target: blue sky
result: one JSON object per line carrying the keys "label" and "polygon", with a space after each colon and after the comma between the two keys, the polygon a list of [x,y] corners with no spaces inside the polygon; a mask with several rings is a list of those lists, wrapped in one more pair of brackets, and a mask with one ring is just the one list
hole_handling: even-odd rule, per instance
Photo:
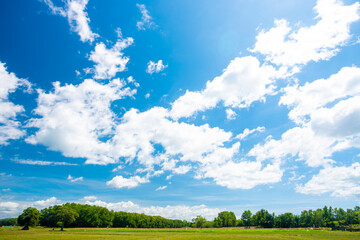
{"label": "blue sky", "polygon": [[129,211],[189,220],[199,214],[211,220],[221,210],[233,210],[238,217],[246,209],[254,211],[264,208],[276,213],[293,212],[330,205],[336,207],[351,208],[359,204],[360,176],[360,65],[359,56],[360,2],[346,0],[290,1],[281,0],[227,1],[163,1],[36,0],[26,1],[17,0],[0,2],[0,146],[0,218],[17,216],[27,205],[42,208],[67,201],[100,205],[116,210]]}

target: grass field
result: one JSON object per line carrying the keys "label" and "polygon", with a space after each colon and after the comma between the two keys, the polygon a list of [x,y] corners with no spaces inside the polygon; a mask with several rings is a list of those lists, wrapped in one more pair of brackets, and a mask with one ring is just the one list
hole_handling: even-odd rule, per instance
{"label": "grass field", "polygon": [[91,240],[110,239],[174,239],[178,240],[183,239],[265,239],[269,240],[274,239],[334,239],[360,239],[360,232],[350,232],[334,231],[318,230],[296,229],[258,229],[254,230],[234,229],[134,229],[112,228],[108,229],[90,228],[86,228],[67,229],[62,232],[58,230],[53,230],[49,228],[32,228],[28,231],[22,231],[17,227],[2,227],[0,230],[0,240],[11,239],[30,239],[28,240],[43,239],[55,240],[62,239],[77,239],[75,240],[87,239]]}

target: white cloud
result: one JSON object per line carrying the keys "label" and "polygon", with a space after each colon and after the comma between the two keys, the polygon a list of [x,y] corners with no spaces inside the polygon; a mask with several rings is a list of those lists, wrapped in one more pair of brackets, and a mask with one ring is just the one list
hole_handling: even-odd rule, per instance
{"label": "white cloud", "polygon": [[83,201],[93,201],[97,200],[97,197],[95,196],[86,196],[81,199]]}
{"label": "white cloud", "polygon": [[11,217],[15,217],[15,213],[16,214],[20,212],[20,204],[15,202],[0,202],[0,213],[3,219],[4,218]]}
{"label": "white cloud", "polygon": [[157,27],[156,26],[152,19],[152,18],[149,14],[149,12],[144,4],[136,4],[140,11],[142,16],[140,21],[137,22],[137,29],[140,30],[144,30],[149,29]]}
{"label": "white cloud", "polygon": [[256,36],[257,41],[254,47],[251,51],[260,53],[266,56],[266,60],[278,65],[289,66],[304,65],[311,61],[328,60],[340,51],[339,47],[344,45],[350,38],[350,24],[359,20],[359,14],[360,4],[357,2],[352,5],[344,5],[341,0],[318,0],[314,9],[317,14],[316,18],[317,23],[311,26],[305,26],[295,30],[290,27],[288,22],[284,19],[275,21],[275,26],[267,31],[263,30]]}
{"label": "white cloud", "polygon": [[89,25],[90,20],[86,11],[86,5],[88,4],[88,0],[67,0],[64,7],[59,7],[55,6],[52,0],[43,0],[44,4],[45,2],[51,10],[53,14],[62,16],[67,17],[70,27],[71,25],[71,30],[78,33],[82,42],[87,42],[85,41],[93,42],[98,35],[98,34],[92,32]]}
{"label": "white cloud", "polygon": [[229,120],[234,120],[235,119],[237,115],[233,110],[229,108],[230,109],[226,109],[226,118]]}
{"label": "white cloud", "polygon": [[119,171],[125,167],[121,165],[119,165],[119,166],[113,169],[112,172],[116,172]]}
{"label": "white cloud", "polygon": [[337,73],[332,75],[327,79],[319,79],[309,83],[307,83],[303,86],[291,86],[284,89],[284,94],[281,98],[279,103],[292,108],[289,113],[289,118],[297,123],[302,123],[306,121],[308,115],[318,108],[326,106],[326,105],[334,102],[339,99],[343,99],[352,96],[356,96],[360,95],[360,68],[354,66],[352,67],[344,67]]}
{"label": "white cloud", "polygon": [[64,17],[66,17],[67,14],[66,13],[64,9],[65,8],[55,6],[53,2],[51,1],[53,0],[41,0],[46,4],[47,4],[50,9],[54,15],[60,15]]}
{"label": "white cloud", "polygon": [[57,205],[62,203],[63,202],[59,200],[55,197],[51,197],[51,198],[44,200],[35,201],[33,204],[30,205],[38,209],[42,209],[50,206]]}
{"label": "white cloud", "polygon": [[150,93],[147,93],[147,95],[146,93],[144,97],[147,99],[150,97]]}
{"label": "white cloud", "polygon": [[191,170],[192,169],[191,165],[183,165],[172,169],[172,172],[175,174],[185,174]]}
{"label": "white cloud", "polygon": [[156,189],[155,191],[159,191],[163,190],[167,188],[166,184],[165,186],[161,186]]}
{"label": "white cloud", "polygon": [[285,89],[285,95],[281,97],[280,103],[292,107],[290,111],[289,116],[298,126],[288,130],[277,140],[270,138],[263,144],[258,144],[249,152],[249,156],[255,156],[259,162],[269,159],[284,159],[288,157],[297,157],[298,160],[304,160],[308,166],[313,167],[321,166],[328,167],[335,162],[332,158],[334,153],[352,148],[360,148],[360,80],[360,71],[357,67],[346,68],[341,69],[338,73],[333,75],[328,79],[324,79],[316,80],[301,87],[297,86],[289,87]]}
{"label": "white cloud", "polygon": [[122,50],[133,44],[133,38],[127,38],[125,39],[119,39],[114,46],[110,49],[106,48],[105,44],[101,42],[101,43],[96,44],[95,49],[90,55],[89,60],[93,61],[96,65],[94,70],[95,74],[94,78],[99,79],[109,79],[115,77],[117,73],[126,70],[126,65],[129,61],[129,57],[123,56]]}
{"label": "white cloud", "polygon": [[17,78],[14,73],[9,73],[6,68],[4,63],[0,62],[0,145],[4,145],[8,144],[8,140],[15,139],[19,139],[25,135],[25,131],[21,127],[21,123],[15,119],[20,113],[24,112],[24,108],[20,105],[16,105],[9,101],[9,94],[14,92],[21,87],[26,87],[28,92],[32,91],[31,90],[31,84],[26,80]]}
{"label": "white cloud", "polygon": [[331,139],[317,135],[308,127],[296,127],[286,131],[281,137],[281,139],[277,140],[270,138],[263,144],[258,144],[254,146],[254,148],[249,151],[248,155],[256,157],[257,161],[263,161],[271,159],[283,159],[295,157],[299,160],[305,161],[308,166],[315,167],[329,164],[334,161],[330,158],[334,150],[332,147],[334,143],[334,139]]}
{"label": "white cloud", "polygon": [[307,184],[297,186],[296,191],[305,194],[309,194],[318,195],[326,193],[330,193],[331,196],[340,197],[347,197],[357,195],[359,195],[360,189],[360,163],[354,163],[348,167],[343,166],[339,167],[327,167],[321,170],[318,175],[313,176],[311,180],[306,183]]}
{"label": "white cloud", "polygon": [[[139,163],[149,167],[155,164],[159,164],[170,159],[176,158],[182,161],[201,161],[204,155],[211,153],[223,145],[223,143],[230,140],[232,134],[224,131],[218,128],[210,128],[207,124],[199,126],[171,121],[167,109],[156,107],[141,113],[134,109],[125,113],[120,124],[116,127],[116,133],[112,141],[117,152],[123,156],[132,159],[136,157]],[[155,151],[154,144],[159,144],[163,147],[164,152],[158,155],[153,156]]]}
{"label": "white cloud", "polygon": [[288,179],[290,181],[288,182],[298,181],[306,177],[304,176],[306,175],[302,175],[298,176],[297,175],[295,171],[291,171],[292,176]]}
{"label": "white cloud", "polygon": [[94,162],[101,162],[104,164],[111,162],[116,162],[109,153],[109,142],[100,140],[101,138],[105,138],[113,133],[115,115],[110,109],[111,103],[117,99],[121,99],[127,96],[132,96],[136,91],[124,87],[125,83],[119,79],[115,79],[106,84],[101,84],[89,79],[78,85],[69,84],[61,87],[59,82],[54,83],[54,91],[47,93],[38,89],[38,106],[33,112],[41,117],[33,118],[29,121],[28,126],[38,128],[37,132],[26,139],[27,142],[33,144],[42,144],[46,146],[51,150],[62,152],[65,157],[85,158],[89,161]]}
{"label": "white cloud", "polygon": [[20,201],[0,201],[0,214],[2,218],[11,218],[16,217],[22,213],[22,211],[28,207],[34,207],[40,210],[41,209],[58,204],[59,204],[63,203],[55,197],[51,197],[51,198],[45,200],[41,200],[32,202]]}
{"label": "white cloud", "polygon": [[160,60],[156,63],[152,61],[149,61],[147,67],[146,72],[150,74],[157,73],[161,72],[162,71],[167,67],[168,67],[168,65],[164,65],[162,60]]}
{"label": "white cloud", "polygon": [[20,164],[32,165],[47,166],[63,166],[67,165],[72,166],[76,166],[79,164],[75,164],[66,162],[57,162],[49,161],[33,160],[15,159],[13,161]]}
{"label": "white cloud", "polygon": [[251,130],[247,128],[244,129],[243,133],[238,134],[235,138],[238,139],[243,140],[248,136],[255,132],[263,132],[265,131],[265,127],[261,126],[258,127],[254,129],[251,129]]}
{"label": "white cloud", "polygon": [[125,178],[121,176],[116,176],[111,180],[105,183],[109,186],[120,189],[121,188],[128,188],[128,189],[136,187],[140,185],[141,184],[150,182],[149,181],[147,177],[145,177],[133,176],[129,178]]}
{"label": "white cloud", "polygon": [[311,127],[314,132],[319,135],[337,138],[351,137],[360,136],[360,96],[356,96],[339,102],[334,107],[330,108],[321,108],[315,111],[311,115]]}
{"label": "white cloud", "polygon": [[203,169],[204,173],[203,178],[213,178],[218,185],[227,187],[230,189],[249,189],[253,188],[258,185],[263,184],[269,184],[273,183],[280,182],[284,171],[280,169],[280,164],[277,163],[273,164],[268,164],[264,166],[259,162],[241,162],[237,163],[230,161],[220,166],[209,165],[207,168]]}
{"label": "white cloud", "polygon": [[248,57],[236,58],[231,61],[221,76],[216,77],[212,81],[208,81],[205,89],[199,92],[187,91],[184,95],[179,98],[172,104],[171,115],[172,119],[178,119],[182,117],[189,117],[199,111],[204,111],[215,107],[219,102],[223,102],[224,106],[229,107],[245,108],[250,106],[255,101],[265,101],[265,95],[273,93],[273,80],[279,76],[279,72],[272,67],[267,65],[260,66],[259,60],[251,56],[246,56]]}
{"label": "white cloud", "polygon": [[83,177],[74,178],[73,176],[69,175],[68,176],[67,180],[71,180],[69,181],[74,182],[83,181]]}
{"label": "white cloud", "polygon": [[[228,151],[223,144],[231,140],[232,134],[218,128],[212,128],[207,124],[199,126],[174,121],[169,118],[169,110],[162,108],[156,107],[144,112],[132,109],[125,113],[121,119],[117,119],[110,108],[111,102],[126,96],[130,96],[135,92],[123,87],[124,83],[117,78],[108,84],[101,84],[89,79],[78,85],[68,85],[62,86],[58,83],[54,84],[54,91],[47,94],[39,89],[38,107],[33,111],[41,117],[30,119],[28,126],[38,128],[37,132],[25,140],[30,144],[42,144],[53,150],[62,152],[63,156],[79,158],[78,157],[86,158],[86,164],[102,164],[117,163],[121,159],[125,159],[125,163],[120,165],[136,163],[144,166],[143,172],[147,172],[147,178],[134,177],[127,179],[120,176],[108,181],[108,185],[116,187],[132,187],[147,182],[148,178],[157,176],[169,170],[173,174],[185,174],[198,164],[216,162],[220,161],[217,157],[219,153]],[[164,163],[175,160],[175,165],[166,168]],[[229,151],[238,151],[239,144],[235,144]],[[157,153],[156,145],[162,145],[162,152]],[[153,171],[156,165],[164,168],[159,171]],[[30,162],[34,164],[50,164],[45,162]]]}

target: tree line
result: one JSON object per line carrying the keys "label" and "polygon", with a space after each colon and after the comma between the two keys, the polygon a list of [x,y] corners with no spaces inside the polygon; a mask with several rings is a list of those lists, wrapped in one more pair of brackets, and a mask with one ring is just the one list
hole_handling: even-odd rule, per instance
{"label": "tree line", "polygon": [[233,211],[221,211],[213,221],[207,221],[203,216],[198,216],[191,221],[167,219],[159,216],[151,216],[143,214],[109,210],[103,207],[84,204],[68,203],[61,205],[57,205],[46,208],[40,211],[32,207],[26,208],[20,216],[16,219],[6,219],[0,220],[0,226],[15,225],[24,226],[24,230],[31,226],[60,227],[62,229],[65,227],[106,227],[153,228],[175,228],[192,227],[205,228],[233,227],[242,226],[249,227],[253,226],[267,228],[287,228],[310,227],[326,227],[337,228],[341,226],[346,226],[360,224],[360,207],[357,206],[353,209],[334,208],[325,206],[321,209],[313,210],[303,210],[299,216],[289,212],[277,215],[270,213],[266,210],[262,209],[253,214],[249,209],[243,212],[240,219],[237,219]]}

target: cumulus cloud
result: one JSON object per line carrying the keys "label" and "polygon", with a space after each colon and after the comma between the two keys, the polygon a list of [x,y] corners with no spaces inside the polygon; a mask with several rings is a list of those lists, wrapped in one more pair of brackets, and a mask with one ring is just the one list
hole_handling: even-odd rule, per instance
{"label": "cumulus cloud", "polygon": [[22,211],[28,207],[34,207],[38,209],[42,209],[44,208],[62,203],[61,201],[54,197],[45,200],[41,200],[32,202],[28,201],[0,201],[0,214],[2,218],[12,218],[16,217],[21,214]]}
{"label": "cumulus cloud", "polygon": [[249,162],[245,161],[237,163],[229,161],[222,165],[209,165],[208,168],[203,169],[204,173],[203,178],[213,178],[216,183],[221,186],[225,186],[231,189],[249,189],[253,188],[258,185],[263,184],[269,184],[273,183],[280,182],[284,171],[280,169],[280,165],[279,163],[263,165],[261,162]]}
{"label": "cumulus cloud", "polygon": [[360,74],[360,69],[354,66],[343,68],[335,74],[331,75],[328,79],[319,79],[301,86],[290,86],[284,89],[284,94],[278,103],[290,107],[289,118],[295,122],[298,126],[288,130],[283,134],[279,140],[268,138],[264,144],[258,144],[250,151],[248,155],[256,157],[259,161],[263,161],[267,159],[284,159],[288,157],[295,157],[299,160],[304,160],[308,166],[312,167],[323,166],[327,168],[335,163],[332,157],[334,153],[352,148],[360,148]]}
{"label": "cumulus cloud", "polygon": [[[39,90],[38,105],[34,111],[39,117],[30,119],[28,126],[39,129],[25,140],[30,144],[43,144],[52,150],[60,151],[65,157],[86,158],[86,164],[102,164],[117,163],[122,159],[126,159],[120,166],[133,163],[134,160],[144,167],[144,171],[148,174],[146,180],[134,177],[129,179],[119,176],[109,181],[108,185],[116,187],[132,187],[146,182],[148,178],[161,174],[165,171],[169,171],[173,174],[185,174],[192,169],[193,164],[184,164],[184,162],[197,163],[219,161],[214,157],[218,151],[226,151],[224,144],[231,140],[232,134],[216,127],[212,128],[207,124],[199,126],[174,121],[169,118],[169,112],[166,108],[155,107],[143,112],[133,109],[126,112],[120,119],[116,118],[110,107],[111,103],[118,99],[133,95],[134,91],[124,87],[124,82],[118,79],[113,80],[106,84],[101,84],[89,79],[78,85],[68,85],[62,86],[58,83],[54,83],[54,91],[49,93]],[[33,164],[51,164],[47,162],[25,162]],[[162,171],[153,171],[156,165],[162,167]],[[166,167],[172,159],[175,164],[171,167]],[[161,145],[163,150],[158,152],[157,145]]]}
{"label": "cumulus cloud", "polygon": [[303,86],[293,86],[285,89],[285,94],[280,98],[280,103],[292,107],[288,117],[300,126],[290,129],[283,134],[280,140],[276,140],[269,138],[264,145],[257,144],[248,154],[256,157],[260,160],[272,158],[284,158],[287,156],[295,157],[306,162],[310,166],[326,166],[334,161],[331,158],[334,152],[340,151],[354,147],[359,149],[360,145],[360,95],[360,69],[356,67],[346,67],[341,69],[338,73],[334,74],[327,79],[321,79],[308,83]]}
{"label": "cumulus cloud", "polygon": [[93,201],[97,200],[97,197],[95,196],[86,196],[81,199],[83,201]]}
{"label": "cumulus cloud", "polygon": [[[204,155],[211,153],[218,148],[223,146],[224,142],[229,141],[232,134],[224,131],[218,128],[211,128],[207,124],[199,126],[183,123],[176,122],[169,119],[169,111],[160,107],[155,107],[142,113],[135,109],[132,109],[124,114],[122,118],[122,123],[117,126],[115,135],[112,141],[117,151],[127,157],[133,159],[137,156],[137,161],[142,164],[150,167],[155,164],[159,164],[170,159],[177,159],[181,161],[201,161]],[[156,150],[154,147],[155,144],[160,144],[164,150],[163,153],[153,156]]]}
{"label": "cumulus cloud", "polygon": [[136,4],[140,11],[142,16],[141,15],[141,20],[137,22],[137,29],[140,30],[144,30],[149,29],[157,27],[156,26],[152,19],[152,18],[149,14],[149,12],[144,4]]}
{"label": "cumulus cloud", "polygon": [[356,96],[339,102],[332,108],[321,108],[311,114],[311,127],[314,132],[319,135],[324,136],[337,138],[339,139],[347,137],[354,137],[360,135],[360,96]]}
{"label": "cumulus cloud", "polygon": [[35,202],[30,205],[34,207],[36,208],[41,209],[51,206],[56,205],[63,203],[55,197],[51,197],[51,198],[44,200],[35,201]]}
{"label": "cumulus cloud", "polygon": [[242,57],[243,58],[238,57],[231,61],[221,76],[216,77],[212,81],[208,81],[204,90],[200,91],[188,91],[182,96],[172,103],[171,116],[174,119],[178,119],[182,117],[189,117],[199,111],[204,111],[215,107],[219,102],[223,102],[224,106],[229,107],[245,108],[250,106],[255,101],[265,101],[265,95],[273,93],[273,80],[279,76],[279,72],[272,67],[267,65],[261,65],[258,59],[252,56]]}
{"label": "cumulus cloud", "polygon": [[99,43],[95,46],[95,50],[91,52],[90,57],[89,55],[89,60],[93,61],[95,64],[94,72],[95,74],[94,78],[99,79],[109,79],[115,77],[117,73],[126,70],[126,66],[129,60],[129,57],[123,56],[122,50],[133,44],[133,38],[128,38],[124,39],[119,39],[116,43],[112,48],[108,49],[104,43]]}
{"label": "cumulus cloud", "polygon": [[284,94],[281,98],[279,104],[285,105],[291,109],[289,113],[289,118],[299,124],[306,122],[308,120],[307,116],[317,109],[338,101],[336,100],[360,95],[360,68],[354,66],[352,67],[344,67],[338,72],[332,75],[327,79],[319,79],[301,86],[295,85],[284,88]]}
{"label": "cumulus cloud", "polygon": [[289,118],[299,125],[284,132],[278,141],[269,136],[264,144],[257,144],[249,151],[248,156],[254,156],[258,162],[278,159],[278,161],[293,158],[304,161],[310,167],[322,167],[319,173],[304,185],[299,185],[296,189],[298,192],[306,194],[321,194],[328,193],[332,196],[349,196],[356,195],[359,188],[358,184],[360,167],[359,163],[355,163],[348,167],[342,166],[336,166],[340,164],[333,160],[334,153],[354,148],[359,150],[360,146],[360,72],[358,67],[344,67],[338,73],[334,74],[327,79],[319,79],[301,86],[293,86],[289,87],[284,90],[285,94],[281,98],[280,103],[290,107]]}
{"label": "cumulus cloud", "polygon": [[226,118],[229,120],[234,120],[236,118],[237,114],[231,109],[226,109]]}
{"label": "cumulus cloud", "polygon": [[31,91],[31,84],[26,80],[17,78],[15,74],[7,71],[5,63],[0,62],[0,145],[4,145],[8,144],[8,140],[15,139],[19,139],[25,135],[25,131],[21,128],[21,124],[16,118],[20,113],[24,112],[23,106],[12,103],[9,99],[9,94],[14,92],[21,87],[26,87],[27,91]]}
{"label": "cumulus cloud", "polygon": [[264,144],[257,144],[249,151],[248,156],[256,157],[257,161],[265,161],[271,159],[288,159],[295,157],[299,160],[305,161],[308,166],[315,167],[327,165],[333,162],[331,158],[332,154],[335,150],[333,147],[335,139],[320,136],[314,133],[311,128],[307,126],[308,127],[296,127],[288,130],[282,134],[281,139],[277,140],[269,137]]}
{"label": "cumulus cloud", "polygon": [[157,73],[161,72],[162,71],[167,67],[168,67],[168,65],[164,65],[162,60],[160,60],[156,63],[152,61],[149,61],[147,67],[146,72],[150,74]]}
{"label": "cumulus cloud", "polygon": [[340,197],[347,197],[357,195],[359,195],[360,187],[360,163],[354,163],[350,166],[332,167],[327,167],[323,169],[316,175],[312,177],[310,181],[303,185],[298,185],[295,191],[305,194],[309,194],[318,195],[326,193],[330,193],[331,196]]}
{"label": "cumulus cloud", "polygon": [[85,41],[93,42],[98,35],[98,34],[92,32],[90,26],[89,27],[90,20],[86,11],[86,5],[88,4],[88,0],[70,0],[64,1],[66,6],[61,7],[55,6],[52,0],[43,0],[44,3],[48,5],[53,14],[62,16],[67,18],[72,31],[78,33],[82,42],[87,42]]}
{"label": "cumulus cloud", "polygon": [[28,137],[26,141],[32,144],[42,144],[46,146],[51,150],[62,152],[65,157],[85,158],[89,161],[107,163],[116,161],[109,156],[109,143],[101,140],[113,132],[114,124],[114,114],[110,109],[110,104],[114,101],[128,96],[132,96],[136,91],[123,86],[126,84],[121,80],[115,79],[106,84],[101,84],[89,79],[78,85],[70,85],[61,86],[59,82],[54,83],[54,91],[47,93],[38,89],[38,105],[34,112],[40,117],[31,119],[28,124],[28,127],[33,127],[38,129],[35,134]]}
{"label": "cumulus cloud", "polygon": [[121,188],[128,188],[128,189],[136,187],[140,185],[141,184],[149,182],[148,178],[146,177],[133,176],[129,178],[125,178],[122,176],[116,176],[111,180],[107,182],[106,181],[106,185],[116,188],[120,189]]}
{"label": "cumulus cloud", "polygon": [[3,218],[9,217],[13,217],[22,210],[18,209],[20,208],[20,204],[16,202],[12,202],[8,201],[6,202],[0,202],[0,213]]}
{"label": "cumulus cloud", "polygon": [[311,61],[328,60],[340,51],[339,47],[343,46],[350,38],[350,24],[359,20],[359,14],[360,4],[357,2],[351,5],[346,5],[340,0],[318,0],[314,9],[317,14],[315,18],[317,21],[315,25],[301,27],[295,30],[290,27],[288,21],[284,19],[279,20],[275,20],[275,26],[268,31],[262,30],[256,38],[257,40],[252,52],[260,53],[266,56],[266,60],[277,65],[289,66],[304,65]]}

